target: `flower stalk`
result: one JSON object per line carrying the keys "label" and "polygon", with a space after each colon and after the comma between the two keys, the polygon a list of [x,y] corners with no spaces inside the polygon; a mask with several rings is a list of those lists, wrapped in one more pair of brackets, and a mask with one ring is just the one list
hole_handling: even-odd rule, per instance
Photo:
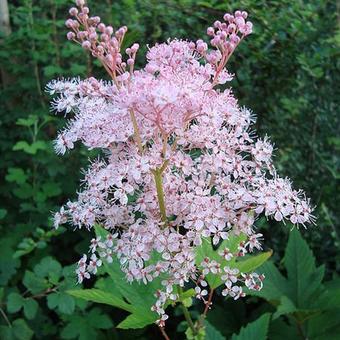
{"label": "flower stalk", "polygon": [[157,169],[152,171],[153,172],[156,188],[157,195],[159,206],[161,217],[162,222],[166,223],[165,222],[167,221],[166,208],[164,194],[162,179],[162,170],[158,168]]}

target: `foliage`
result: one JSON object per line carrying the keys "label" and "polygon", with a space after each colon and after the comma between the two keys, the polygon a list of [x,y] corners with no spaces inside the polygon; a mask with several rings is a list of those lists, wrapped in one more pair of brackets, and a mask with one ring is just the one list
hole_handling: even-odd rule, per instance
{"label": "foliage", "polygon": [[[90,1],[94,10],[101,13],[115,25],[125,22],[129,25],[129,41],[139,40],[151,43],[166,39],[170,36],[197,38],[213,17],[219,17],[227,10],[243,8],[249,11],[255,27],[255,33],[237,53],[240,58],[232,58],[230,69],[237,76],[232,85],[241,103],[252,108],[258,116],[258,129],[269,133],[280,151],[275,161],[280,172],[297,180],[317,205],[318,226],[304,233],[315,255],[317,264],[325,264],[325,277],[328,281],[322,283],[322,271],[309,257],[305,259],[308,271],[302,273],[293,258],[284,261],[288,271],[287,261],[302,278],[315,278],[320,284],[313,283],[294,286],[295,278],[282,276],[278,270],[282,268],[278,261],[283,251],[288,228],[274,228],[265,220],[258,221],[261,232],[265,234],[266,244],[273,249],[277,265],[265,264],[263,271],[269,270],[264,287],[273,287],[270,298],[255,300],[251,298],[233,305],[226,301],[214,301],[216,311],[209,311],[206,337],[219,339],[214,328],[224,339],[239,334],[241,328],[267,312],[272,314],[268,333],[270,339],[298,338],[295,325],[296,320],[304,320],[302,328],[313,339],[335,339],[339,331],[338,317],[334,310],[338,303],[340,279],[330,280],[339,266],[339,236],[337,214],[339,199],[337,193],[339,139],[337,135],[337,86],[339,79],[337,12],[335,2],[313,0],[308,2],[284,0],[240,0],[229,2],[217,0],[198,1],[186,0],[107,1]],[[1,201],[0,212],[1,248],[0,269],[0,338],[7,339],[55,338],[100,338],[108,334],[115,338],[129,339],[159,337],[158,330],[152,326],[131,332],[114,329],[116,325],[126,317],[126,313],[101,305],[95,305],[69,295],[65,291],[76,290],[73,263],[80,253],[84,252],[88,236],[69,232],[64,234],[65,230],[52,231],[49,218],[52,211],[75,193],[80,169],[89,155],[82,150],[62,159],[55,155],[50,141],[56,135],[55,126],[60,121],[48,113],[47,99],[43,93],[44,85],[57,74],[67,77],[79,74],[83,76],[103,73],[99,66],[88,60],[85,68],[82,50],[72,44],[64,44],[64,17],[69,4],[69,0],[19,0],[9,1],[12,32],[8,37],[1,37],[0,60],[1,77],[0,164]],[[175,322],[170,325],[172,336],[184,337],[185,326]],[[304,286],[311,298],[296,297]],[[57,270],[51,274],[43,268],[49,263]],[[177,307],[171,308],[179,321],[182,311]],[[322,293],[317,300],[312,297],[319,289]],[[192,305],[192,316],[201,307]],[[100,289],[106,284],[97,282],[95,289]],[[284,292],[285,298],[278,297],[279,292]],[[298,247],[297,259],[302,258]]]}

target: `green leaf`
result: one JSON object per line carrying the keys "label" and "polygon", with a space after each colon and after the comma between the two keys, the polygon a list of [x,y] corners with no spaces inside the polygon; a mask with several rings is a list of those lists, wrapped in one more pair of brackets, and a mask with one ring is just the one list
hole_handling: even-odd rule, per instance
{"label": "green leaf", "polygon": [[273,315],[273,320],[277,319],[279,316],[288,314],[293,313],[297,311],[297,309],[293,302],[288,298],[286,296],[282,296],[280,302],[279,306],[278,306],[277,310]]}
{"label": "green leaf", "polygon": [[272,253],[272,251],[267,251],[254,256],[254,255],[248,256],[245,260],[237,261],[233,267],[236,267],[241,272],[246,273],[251,272],[258,268],[259,267],[271,257]]}
{"label": "green leaf", "polygon": [[38,304],[34,299],[30,298],[29,299],[25,299],[24,304],[24,314],[26,318],[30,320],[34,318],[37,312],[38,308]]}
{"label": "green leaf", "polygon": [[[272,302],[276,302],[279,306],[279,312],[275,316],[283,314],[285,310],[288,314],[293,311],[302,311],[305,313],[315,313],[315,310],[319,308],[317,301],[322,298],[324,302],[327,298],[327,294],[323,293],[324,287],[320,284],[324,275],[324,266],[316,268],[314,256],[310,249],[297,230],[293,230],[290,234],[289,240],[287,245],[284,259],[284,263],[287,270],[288,278],[285,278],[276,268],[273,263],[268,262],[263,265],[260,270],[264,273],[266,278],[264,282],[264,286],[262,290],[257,292],[253,291],[249,292],[249,294],[262,297]],[[283,301],[284,305],[279,305]],[[284,296],[284,300],[280,300]]]}
{"label": "green leaf", "polygon": [[245,327],[243,327],[238,335],[233,334],[231,340],[248,340],[252,339],[261,340],[266,340],[267,336],[270,318],[270,314],[266,313],[256,320],[250,323]]}
{"label": "green leaf", "polygon": [[21,340],[30,340],[33,336],[33,331],[30,329],[24,319],[17,319],[12,323],[13,333],[16,339]]}
{"label": "green leaf", "polygon": [[22,307],[24,303],[24,299],[20,294],[16,293],[10,293],[7,298],[7,309],[9,313],[15,313],[19,311]]}
{"label": "green leaf", "polygon": [[48,148],[48,143],[42,140],[38,140],[40,141],[36,141],[29,145],[27,141],[20,141],[16,143],[13,147],[13,151],[24,151],[24,152],[29,154],[34,155],[40,150],[47,150]]}
{"label": "green leaf", "polygon": [[338,308],[340,305],[340,278],[337,278],[327,282],[323,285],[324,289],[322,293],[319,295],[315,301],[315,306],[316,306],[322,309],[327,309]]}
{"label": "green leaf", "polygon": [[[126,301],[129,306],[130,315],[116,327],[125,329],[132,328],[142,328],[153,323],[158,319],[158,315],[151,310],[151,306],[156,302],[156,298],[154,295],[157,290],[162,288],[161,282],[162,278],[160,276],[147,284],[134,282],[132,283],[127,283],[125,276],[120,267],[119,262],[115,257],[110,265],[105,261],[103,261],[103,266],[106,272],[108,273],[112,280],[112,287],[109,293],[114,294],[116,298],[122,301]],[[104,239],[108,233],[105,229],[99,226],[94,227],[97,235]],[[125,311],[127,306],[124,305]]]}
{"label": "green leaf", "polygon": [[50,256],[42,259],[39,264],[38,264],[34,267],[34,271],[38,277],[43,278],[48,278],[50,282],[54,283],[52,284],[57,284],[61,276],[62,272],[62,267],[59,262],[55,260],[51,257]]}
{"label": "green leaf", "polygon": [[212,325],[207,321],[204,322],[205,326],[205,340],[225,340],[225,337]]}
{"label": "green leaf", "polygon": [[339,319],[340,312],[340,308],[338,308],[333,310],[322,313],[311,318],[307,322],[307,335],[308,339],[317,340],[338,340],[340,332],[340,317]]}
{"label": "green leaf", "polygon": [[31,197],[32,197],[34,191],[32,185],[31,185],[27,183],[24,183],[20,185],[21,186],[13,190],[13,193],[19,198],[25,200],[23,199],[27,199]]}
{"label": "green leaf", "polygon": [[62,191],[59,184],[55,182],[47,182],[42,185],[42,189],[46,197],[54,197],[60,195]]}
{"label": "green leaf", "polygon": [[16,122],[17,125],[28,127],[32,126],[36,123],[37,123],[39,119],[38,116],[33,115],[29,115],[28,118],[19,118]]}
{"label": "green leaf", "polygon": [[2,209],[1,207],[0,212],[0,220],[4,218],[7,214],[7,210],[6,209]]}
{"label": "green leaf", "polygon": [[49,284],[43,279],[39,277],[34,273],[30,271],[26,271],[24,275],[23,282],[23,283],[27,289],[28,289],[34,294],[41,292],[45,290],[49,287]]}
{"label": "green leaf", "polygon": [[59,312],[65,314],[71,314],[74,312],[75,306],[75,302],[73,298],[69,295],[64,293],[58,292],[57,293],[53,293],[48,295],[47,298],[47,304],[50,309],[54,309],[58,308]]}
{"label": "green leaf", "polygon": [[99,289],[83,289],[79,290],[69,290],[65,292],[77,298],[80,298],[89,301],[106,304],[123,309],[130,312],[133,312],[133,308],[128,304],[121,298],[111,293],[103,291]]}
{"label": "green leaf", "polygon": [[77,337],[81,340],[92,340],[98,338],[97,333],[97,329],[109,329],[113,327],[113,323],[107,315],[102,313],[99,309],[94,308],[90,312],[83,316],[77,315],[72,315],[69,323],[62,331],[60,336],[64,339],[72,339]]}
{"label": "green leaf", "polygon": [[295,229],[291,232],[285,254],[284,261],[287,271],[290,291],[288,296],[295,305],[299,308],[308,308],[310,305],[311,297],[320,285],[324,275],[324,267],[316,268],[315,259],[312,252],[309,248],[307,244],[303,239],[299,231]]}
{"label": "green leaf", "polygon": [[8,173],[5,177],[6,181],[10,182],[14,182],[20,185],[25,183],[27,181],[28,177],[23,169],[19,168],[8,168]]}

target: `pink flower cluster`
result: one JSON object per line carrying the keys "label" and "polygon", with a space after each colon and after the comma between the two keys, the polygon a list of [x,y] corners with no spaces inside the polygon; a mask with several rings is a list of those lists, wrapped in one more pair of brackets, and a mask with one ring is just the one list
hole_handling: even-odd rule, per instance
{"label": "pink flower cluster", "polygon": [[[118,258],[128,281],[138,280],[146,283],[161,275],[167,278],[163,280],[164,290],[157,292],[158,299],[153,309],[160,314],[159,324],[163,325],[167,317],[163,308],[166,301],[178,297],[173,287],[190,281],[197,282],[196,295],[201,300],[207,295],[205,276],[209,273],[219,275],[225,283],[223,294],[237,298],[244,295],[242,287],[235,282],[243,282],[250,289],[261,289],[263,277],[256,274],[243,274],[230,267],[220,268],[220,264],[207,258],[203,264],[203,272],[195,263],[195,247],[200,246],[203,238],[211,238],[214,245],[236,235],[245,234],[247,238],[235,255],[226,249],[220,251],[221,259],[228,260],[260,248],[261,234],[256,233],[255,221],[261,213],[278,221],[305,225],[313,221],[312,210],[303,192],[294,190],[289,180],[279,177],[271,161],[273,148],[268,138],[256,139],[250,128],[255,119],[250,111],[240,106],[230,90],[216,87],[233,78],[224,67],[239,42],[252,31],[252,24],[247,20],[247,12],[236,11],[234,15],[226,14],[223,22],[217,21],[206,31],[211,38],[211,48],[202,40],[192,42],[174,39],[150,48],[147,54],[147,63],[143,69],[134,70],[133,65],[138,47],[136,43],[126,50],[127,62],[123,62],[121,47],[127,27],[122,27],[114,33],[111,26],[105,26],[98,17],[89,17],[89,11],[82,0],[77,0],[78,7],[70,10],[72,18],[65,23],[71,30],[67,37],[80,43],[102,62],[113,80],[106,82],[92,78],[84,80],[77,79],[52,81],[48,86],[48,92],[59,95],[51,104],[57,112],[75,113],[65,130],[61,131],[55,143],[56,151],[63,154],[68,149],[73,149],[76,141],[81,141],[86,147],[104,149],[106,158],[94,161],[85,173],[83,188],[76,201],[67,203],[54,217],[55,227],[68,222],[79,228],[91,229],[97,223],[111,232],[107,240],[93,239],[91,246],[92,255],[88,264],[84,255],[77,271],[79,282],[95,273],[102,260],[111,261],[114,255]],[[158,261],[152,261],[154,254],[158,254]]]}

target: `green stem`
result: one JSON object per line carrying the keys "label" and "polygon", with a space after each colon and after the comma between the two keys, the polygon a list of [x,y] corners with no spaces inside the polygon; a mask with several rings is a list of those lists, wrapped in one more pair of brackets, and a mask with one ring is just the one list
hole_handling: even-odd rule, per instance
{"label": "green stem", "polygon": [[157,194],[158,200],[161,216],[162,221],[165,222],[167,221],[166,211],[164,195],[162,180],[162,172],[159,170],[161,169],[157,169],[153,171],[156,187]]}
{"label": "green stem", "polygon": [[133,110],[131,109],[129,110],[130,114],[130,117],[133,125],[134,131],[134,138],[140,152],[141,153],[143,153],[143,147],[141,138],[138,127],[137,121]]}
{"label": "green stem", "polygon": [[181,296],[183,292],[182,288],[179,286],[177,286],[177,288],[181,305],[181,307],[183,311],[184,316],[188,324],[192,331],[194,336],[197,335],[197,330],[193,322],[190,314],[188,309],[183,303],[181,300]]}

